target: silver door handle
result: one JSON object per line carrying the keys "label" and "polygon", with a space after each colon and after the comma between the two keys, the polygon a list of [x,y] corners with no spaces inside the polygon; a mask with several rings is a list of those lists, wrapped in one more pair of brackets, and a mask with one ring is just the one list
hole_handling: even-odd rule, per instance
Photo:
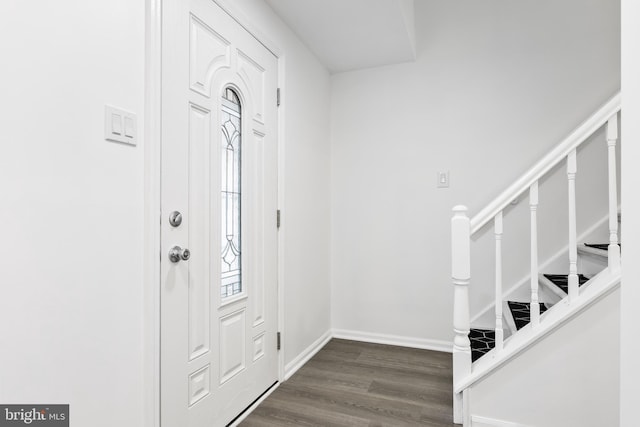
{"label": "silver door handle", "polygon": [[170,261],[174,263],[178,263],[181,260],[187,261],[190,257],[190,250],[186,248],[184,249],[183,249],[179,246],[175,246],[169,250],[169,257]]}

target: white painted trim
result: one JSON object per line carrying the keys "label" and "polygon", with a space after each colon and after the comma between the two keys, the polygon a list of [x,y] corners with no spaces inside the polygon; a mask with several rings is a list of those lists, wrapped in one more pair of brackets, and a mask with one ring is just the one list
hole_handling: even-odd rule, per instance
{"label": "white painted trim", "polygon": [[470,402],[471,396],[471,392],[468,388],[462,392],[463,418],[463,427],[467,427],[471,425]]}
{"label": "white painted trim", "polygon": [[483,209],[471,219],[471,236],[478,231],[517,197],[525,191],[536,181],[540,179],[556,165],[565,159],[569,153],[573,151],[598,129],[606,123],[610,117],[617,113],[621,109],[620,93],[618,92],[608,101],[545,156]]}
{"label": "white painted trim", "polygon": [[526,425],[514,422],[506,421],[487,417],[472,415],[471,418],[471,427],[529,427]]}
{"label": "white painted trim", "polygon": [[333,338],[390,345],[414,348],[430,350],[443,352],[452,353],[453,349],[453,344],[452,342],[395,335],[390,335],[351,330],[333,329]]}
{"label": "white painted trim", "polygon": [[608,255],[608,250],[599,249],[582,245],[578,245],[577,252],[582,255],[586,255],[594,257],[597,259],[603,259],[603,257],[606,262]]}
{"label": "white painted trim", "polygon": [[[568,244],[541,264],[538,271],[545,271],[548,266],[562,257],[565,257],[568,252],[569,246]],[[503,293],[503,299],[507,299],[509,295],[515,292],[520,288],[530,283],[530,274],[527,274]],[[588,236],[594,232],[604,224],[608,222],[608,214],[607,214],[582,233],[580,235],[577,240],[582,241]],[[471,324],[473,324],[483,317],[487,312],[492,311],[495,303],[495,301],[491,301],[477,314],[472,317]]]}
{"label": "white painted trim", "polygon": [[239,425],[243,421],[265,400],[280,386],[281,382],[279,382],[273,386],[257,400],[243,412],[241,416],[237,418],[234,422],[227,427],[235,427]]}
{"label": "white painted trim", "polygon": [[570,305],[567,299],[562,300],[544,313],[538,327],[534,329],[528,324],[511,337],[506,344],[502,352],[491,351],[474,363],[471,375],[454,384],[454,392],[459,393],[482,379],[512,359],[524,353],[526,349],[553,332],[614,291],[620,286],[621,272],[605,269],[594,277],[589,287],[579,290],[579,295]]}
{"label": "white painted trim", "polygon": [[289,379],[294,374],[303,366],[329,342],[332,338],[331,330],[328,330],[290,362],[285,366],[285,381]]}
{"label": "white painted trim", "polygon": [[160,177],[161,153],[161,121],[162,23],[162,0],[146,0],[145,5],[145,100],[144,123],[144,199],[143,308],[143,422],[145,427],[160,427],[160,257],[160,231],[161,181]]}
{"label": "white painted trim", "polygon": [[333,338],[398,346],[430,350],[451,353],[453,344],[450,342],[392,335],[377,334],[366,332],[336,329],[327,331],[286,365],[284,380],[288,380],[299,369],[305,364]]}

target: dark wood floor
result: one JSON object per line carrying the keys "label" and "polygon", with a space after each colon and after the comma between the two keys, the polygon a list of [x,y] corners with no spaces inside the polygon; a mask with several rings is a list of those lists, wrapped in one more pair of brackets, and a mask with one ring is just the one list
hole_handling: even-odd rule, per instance
{"label": "dark wood floor", "polygon": [[290,379],[279,386],[240,426],[246,427],[301,426],[366,426],[371,427],[394,426],[454,426],[452,418],[452,365],[451,354],[400,347],[333,339]]}

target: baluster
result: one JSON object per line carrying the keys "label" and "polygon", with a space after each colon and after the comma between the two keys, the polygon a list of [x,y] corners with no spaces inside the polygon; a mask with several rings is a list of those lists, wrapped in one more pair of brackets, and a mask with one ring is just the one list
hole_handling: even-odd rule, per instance
{"label": "baluster", "polygon": [[538,187],[538,180],[530,186],[530,210],[531,232],[530,242],[531,246],[530,250],[531,260],[531,276],[530,280],[531,296],[530,316],[531,320],[532,328],[534,328],[539,324],[540,318],[540,310],[538,292],[538,249],[537,226]]}
{"label": "baluster", "polygon": [[503,214],[501,210],[494,218],[495,248],[495,345],[496,351],[502,351],[504,339],[503,324],[502,299],[502,245],[503,223]]}
{"label": "baluster", "polygon": [[617,183],[616,160],[616,146],[618,135],[618,126],[617,113],[609,119],[607,127],[608,162],[609,200],[609,226],[610,234],[608,250],[608,265],[610,270],[618,270],[620,267],[620,247],[618,244],[618,225],[617,202]]}
{"label": "baluster", "polygon": [[577,171],[577,166],[576,151],[575,149],[569,153],[567,160],[568,191],[569,207],[569,264],[568,287],[568,292],[569,302],[574,301],[578,295],[577,257],[576,218],[575,178]]}
{"label": "baluster", "polygon": [[[454,286],[454,292],[453,323],[454,327],[453,362],[453,369],[454,385],[471,374],[471,350],[470,341],[468,337],[470,330],[468,286],[470,282],[470,223],[465,206],[457,206],[453,208],[454,215],[451,221],[452,237],[452,279]],[[463,393],[455,393],[454,398],[454,423],[463,423]]]}

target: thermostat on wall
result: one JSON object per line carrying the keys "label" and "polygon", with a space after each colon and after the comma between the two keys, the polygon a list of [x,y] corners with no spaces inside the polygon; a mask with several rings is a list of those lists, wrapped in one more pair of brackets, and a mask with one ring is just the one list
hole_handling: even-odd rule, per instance
{"label": "thermostat on wall", "polygon": [[137,145],[137,119],[136,114],[108,105],[105,105],[105,138],[107,141],[118,142],[133,145]]}

